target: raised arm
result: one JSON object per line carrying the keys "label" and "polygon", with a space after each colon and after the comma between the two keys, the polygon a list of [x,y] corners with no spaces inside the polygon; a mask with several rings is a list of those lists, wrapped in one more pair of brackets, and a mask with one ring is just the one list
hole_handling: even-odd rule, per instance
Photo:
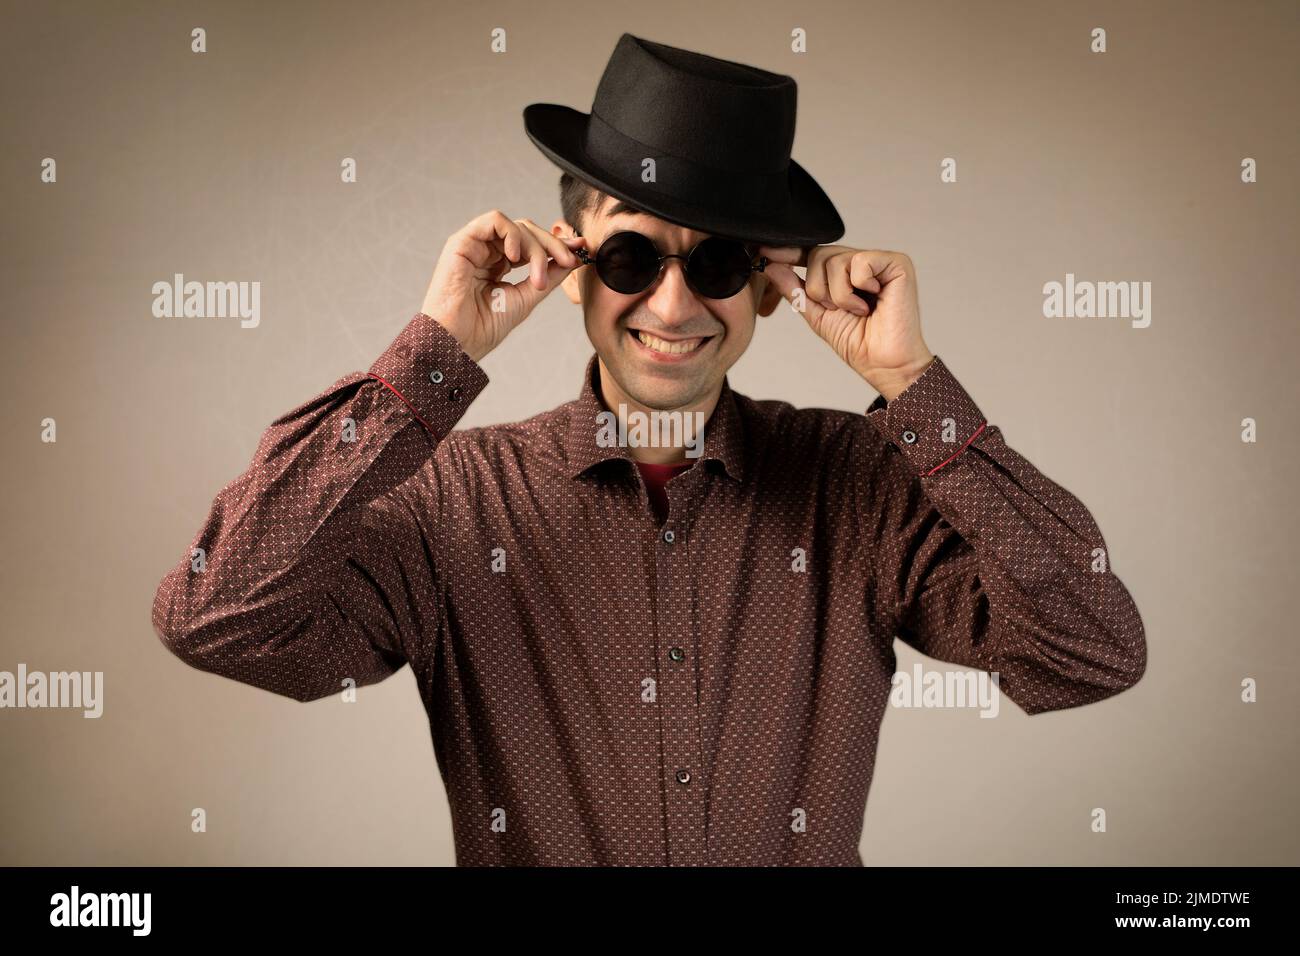
{"label": "raised arm", "polygon": [[419,652],[418,635],[437,624],[435,570],[425,554],[415,516],[388,492],[424,465],[487,382],[487,376],[439,323],[418,313],[369,371],[345,376],[320,395],[282,415],[265,430],[248,470],[220,491],[188,550],[160,582],[151,613],[156,633],[172,652],[193,666],[305,702],[339,691],[346,677],[360,686],[382,680]]}
{"label": "raised arm", "polygon": [[[760,246],[758,252],[771,260],[764,274],[838,356],[881,394],[854,435],[851,455],[859,547],[868,612],[875,626],[937,659],[998,673],[999,687],[1027,713],[1070,707],[1105,698],[1136,683],[1146,668],[1146,646],[1142,622],[1130,595],[1116,576],[1098,526],[1084,505],[1010,448],[922,337],[916,265],[902,252],[831,245],[808,248]],[[769,313],[775,302],[770,295],[762,303]],[[802,281],[792,269],[806,268]]]}
{"label": "raised arm", "polygon": [[[447,240],[426,293],[424,306],[367,373],[354,373],[277,419],[264,433],[248,470],[220,491],[189,549],[161,582],[153,602],[153,624],[164,645],[193,666],[306,702],[339,691],[348,677],[358,686],[379,681],[429,649],[424,637],[435,632],[441,613],[436,562],[428,536],[437,534],[437,482],[421,485],[423,499],[389,493],[426,464],[488,380],[479,363],[579,262],[572,250],[586,243],[547,234],[529,220],[510,220],[494,209],[470,221]],[[514,284],[500,281],[516,264],[528,263],[531,275]]]}
{"label": "raised arm", "polygon": [[999,427],[992,425],[937,356],[921,376],[890,402],[878,398],[866,417],[883,441],[863,428],[854,458],[864,558],[873,615],[907,644],[936,659],[998,673],[1000,689],[1028,714],[1077,706],[1108,697],[1137,683],[1146,667],[1144,626],[1131,596],[1111,568],[1111,557],[1096,522],[1082,503],[1006,445]]}

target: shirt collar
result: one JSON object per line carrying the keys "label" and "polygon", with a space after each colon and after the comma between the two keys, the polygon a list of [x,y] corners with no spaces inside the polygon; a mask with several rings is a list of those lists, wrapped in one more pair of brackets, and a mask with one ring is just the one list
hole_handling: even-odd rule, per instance
{"label": "shirt collar", "polygon": [[[599,364],[597,355],[593,354],[587,364],[579,398],[570,404],[565,449],[570,477],[577,477],[592,467],[609,460],[622,459],[635,463],[627,448],[615,445],[603,446],[596,441],[600,423],[596,415],[607,410],[599,396]],[[736,397],[728,380],[725,375],[718,401],[703,430],[704,442],[699,460],[716,460],[721,462],[727,474],[738,482],[744,478],[744,431]]]}

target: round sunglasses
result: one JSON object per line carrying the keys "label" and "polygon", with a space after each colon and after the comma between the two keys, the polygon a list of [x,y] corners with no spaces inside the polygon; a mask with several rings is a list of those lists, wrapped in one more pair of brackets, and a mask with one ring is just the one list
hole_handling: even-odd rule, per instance
{"label": "round sunglasses", "polygon": [[756,264],[750,247],[741,241],[719,237],[708,237],[695,246],[685,255],[662,255],[650,237],[626,229],[608,236],[593,254],[582,248],[574,252],[584,264],[594,264],[599,278],[613,291],[627,295],[641,293],[657,280],[667,259],[683,259],[686,279],[691,288],[699,294],[711,299],[726,299],[738,293],[746,285],[752,273],[764,271],[768,258],[760,255]]}

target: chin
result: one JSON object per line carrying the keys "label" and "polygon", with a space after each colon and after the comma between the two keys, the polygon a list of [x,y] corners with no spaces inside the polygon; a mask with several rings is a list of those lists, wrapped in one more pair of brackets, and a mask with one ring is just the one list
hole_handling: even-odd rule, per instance
{"label": "chin", "polygon": [[663,377],[639,375],[632,376],[630,394],[634,393],[637,400],[646,407],[668,410],[698,403],[717,390],[721,383],[722,375],[713,376],[711,372],[705,374],[699,373],[673,380]]}
{"label": "chin", "polygon": [[[620,389],[632,399],[647,408],[672,409],[701,401],[719,388],[726,372],[726,366],[717,354],[701,355],[694,361],[678,364],[666,363],[660,366],[648,362],[633,344],[610,343],[608,351],[602,352],[600,357],[611,373]],[[720,343],[715,342],[710,347],[715,350]]]}

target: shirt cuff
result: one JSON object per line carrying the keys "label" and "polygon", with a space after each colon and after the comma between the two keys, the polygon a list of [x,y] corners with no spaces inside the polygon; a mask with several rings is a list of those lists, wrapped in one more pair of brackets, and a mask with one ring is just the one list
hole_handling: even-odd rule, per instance
{"label": "shirt cuff", "polygon": [[935,474],[956,459],[985,433],[987,422],[982,412],[938,355],[918,378],[890,402],[879,396],[867,410],[866,417],[886,439],[897,446],[921,477]]}
{"label": "shirt cuff", "polygon": [[418,420],[440,440],[450,432],[472,401],[488,384],[488,377],[481,367],[466,353],[452,334],[433,318],[418,312],[369,370],[369,375],[379,380],[404,401]]}

